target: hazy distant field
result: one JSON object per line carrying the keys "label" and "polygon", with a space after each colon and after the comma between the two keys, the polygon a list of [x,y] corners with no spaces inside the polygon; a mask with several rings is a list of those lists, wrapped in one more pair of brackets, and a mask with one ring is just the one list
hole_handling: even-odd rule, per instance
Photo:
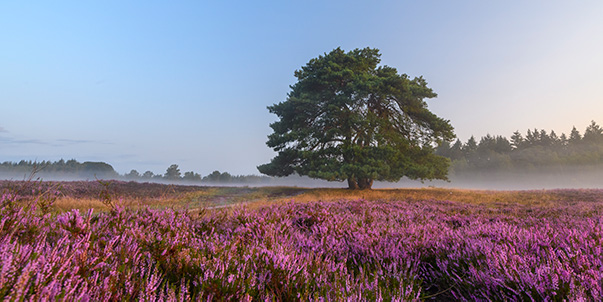
{"label": "hazy distant field", "polygon": [[259,300],[272,299],[280,301],[299,300],[440,300],[462,299],[521,300],[598,300],[603,293],[603,190],[476,191],[443,189],[412,189],[353,191],[336,189],[191,187],[119,182],[71,182],[59,184],[27,182],[0,182],[2,192],[0,214],[0,298],[12,300],[64,299],[69,300]]}

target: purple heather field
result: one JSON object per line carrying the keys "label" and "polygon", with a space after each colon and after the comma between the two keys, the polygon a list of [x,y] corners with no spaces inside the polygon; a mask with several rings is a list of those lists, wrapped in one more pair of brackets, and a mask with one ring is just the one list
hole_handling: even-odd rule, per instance
{"label": "purple heather field", "polygon": [[600,300],[603,293],[603,190],[567,190],[556,192],[573,198],[553,205],[510,204],[501,206],[442,200],[351,200],[277,203],[256,208],[242,207],[197,212],[169,209],[130,209],[113,205],[109,211],[61,212],[52,211],[53,192],[46,191],[24,198],[14,190],[5,190],[0,200],[0,298],[11,301],[224,301],[450,301],[587,301]]}

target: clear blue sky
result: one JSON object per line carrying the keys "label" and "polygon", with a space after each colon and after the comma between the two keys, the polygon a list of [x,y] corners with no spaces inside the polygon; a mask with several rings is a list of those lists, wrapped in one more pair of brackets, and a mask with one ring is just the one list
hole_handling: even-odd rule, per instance
{"label": "clear blue sky", "polygon": [[213,1],[208,4],[196,1],[2,1],[0,5],[0,161],[77,159],[109,162],[121,174],[133,169],[163,173],[170,164],[178,163],[182,171],[194,171],[205,175],[216,169],[239,175],[257,173],[256,166],[268,162],[275,154],[264,144],[274,118],[265,107],[283,100],[295,80],[293,73],[311,59],[340,46],[345,50],[370,46],[381,49],[383,63],[411,76],[423,75],[439,97],[428,101],[431,110],[452,123],[459,138],[464,141],[471,135],[478,137],[487,134],[510,136],[513,131],[537,128],[569,133],[573,124],[582,132],[592,119],[603,125],[603,1],[591,1]]}

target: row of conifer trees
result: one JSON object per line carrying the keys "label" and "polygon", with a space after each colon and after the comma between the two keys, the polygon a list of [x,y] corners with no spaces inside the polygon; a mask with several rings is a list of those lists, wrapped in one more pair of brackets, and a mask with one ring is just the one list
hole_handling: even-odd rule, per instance
{"label": "row of conifer trees", "polygon": [[499,136],[486,135],[478,141],[473,136],[464,143],[457,139],[454,143],[444,142],[437,147],[436,153],[449,158],[452,162],[452,173],[457,174],[465,172],[473,172],[477,170],[512,170],[535,169],[539,167],[557,167],[583,165],[597,166],[603,164],[603,129],[593,120],[582,135],[574,126],[569,135],[563,133],[559,135],[553,131],[537,130],[527,130],[525,135],[516,130],[510,138]]}

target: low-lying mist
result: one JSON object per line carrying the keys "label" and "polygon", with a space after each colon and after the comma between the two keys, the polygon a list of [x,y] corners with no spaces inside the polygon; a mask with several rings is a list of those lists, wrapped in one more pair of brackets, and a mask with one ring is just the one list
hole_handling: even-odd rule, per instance
{"label": "low-lying mist", "polygon": [[548,189],[570,189],[603,188],[603,170],[596,170],[575,168],[562,173],[542,171],[520,172],[477,172],[472,175],[456,175],[450,176],[450,181],[427,181],[423,182],[404,179],[397,183],[375,183],[375,188],[429,187],[441,187],[465,189],[500,190],[525,190]]}
{"label": "low-lying mist", "polygon": [[[566,167],[561,171],[554,169],[541,169],[534,171],[511,172],[507,171],[480,171],[473,173],[464,173],[460,175],[450,175],[450,181],[424,181],[412,180],[404,178],[396,183],[375,181],[373,188],[407,188],[438,187],[468,189],[495,190],[524,190],[578,188],[603,188],[603,168],[583,167]],[[279,178],[267,178],[263,181],[242,183],[238,182],[192,181],[181,180],[175,181],[170,181],[162,179],[138,180],[136,182],[147,182],[167,184],[206,186],[227,186],[244,187],[283,186],[317,188],[323,187],[328,188],[347,188],[347,182],[330,182],[318,179],[313,179],[303,176],[290,176]],[[132,181],[124,178],[106,177],[98,177],[94,175],[67,175],[59,173],[40,173],[33,176],[32,180],[52,181],[56,182],[63,181],[95,181],[99,179],[113,179],[121,181]],[[0,179],[11,180],[24,180],[31,177],[25,174],[1,173]]]}

